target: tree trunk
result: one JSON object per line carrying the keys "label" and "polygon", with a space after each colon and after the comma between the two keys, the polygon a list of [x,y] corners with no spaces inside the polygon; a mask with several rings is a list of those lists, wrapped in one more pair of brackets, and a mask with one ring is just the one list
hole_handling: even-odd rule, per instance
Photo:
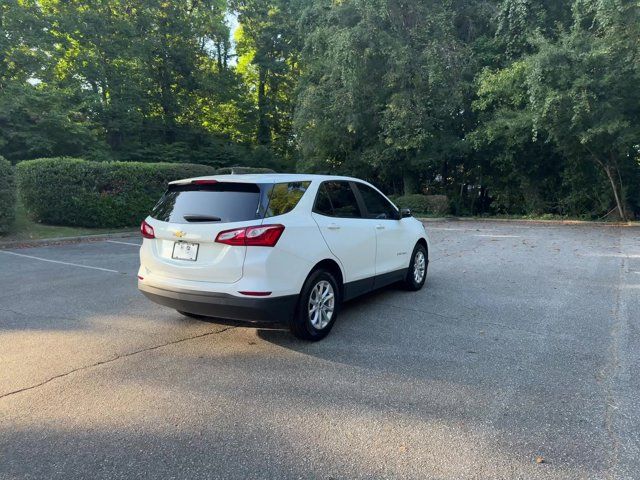
{"label": "tree trunk", "polygon": [[[607,164],[599,158],[588,147],[587,149],[592,156],[592,157],[599,166],[601,166],[607,175],[613,192],[616,203],[617,209],[619,213],[621,220],[627,222],[628,220],[627,216],[618,191],[618,187],[611,171],[612,165],[613,163],[615,165],[614,157],[612,153],[610,156],[611,160],[611,164]],[[622,191],[622,181],[619,170],[616,166],[617,173],[620,180],[620,188]]]}
{"label": "tree trunk", "polygon": [[409,195],[417,193],[417,180],[416,175],[406,169],[405,169],[403,173],[403,185],[404,195]]}
{"label": "tree trunk", "polygon": [[258,65],[259,76],[258,81],[258,116],[257,139],[258,144],[263,145],[268,145],[270,142],[270,133],[269,124],[267,116],[266,87],[266,70],[264,66]]}
{"label": "tree trunk", "polygon": [[[621,202],[620,196],[618,190],[615,180],[611,171],[611,165],[603,165],[605,171],[610,182],[614,195],[619,214],[622,221],[626,222],[628,221],[623,204]],[[622,185],[619,186],[622,187]]]}

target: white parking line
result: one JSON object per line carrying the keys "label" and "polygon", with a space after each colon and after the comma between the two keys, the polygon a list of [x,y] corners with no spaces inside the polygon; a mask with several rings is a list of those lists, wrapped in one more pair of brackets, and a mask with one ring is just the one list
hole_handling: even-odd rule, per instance
{"label": "white parking line", "polygon": [[499,238],[521,238],[521,236],[517,235],[507,235],[489,234],[476,234],[473,236],[480,237]]}
{"label": "white parking line", "polygon": [[135,243],[118,241],[110,240],[106,240],[106,242],[111,243],[126,245],[129,245],[139,247],[142,245],[140,244]]}
{"label": "white parking line", "polygon": [[32,259],[53,263],[61,264],[65,265],[96,270],[113,273],[122,273],[114,270],[98,267],[84,265],[66,262],[48,259],[27,255],[17,253],[4,250],[0,250],[0,254],[1,253]]}

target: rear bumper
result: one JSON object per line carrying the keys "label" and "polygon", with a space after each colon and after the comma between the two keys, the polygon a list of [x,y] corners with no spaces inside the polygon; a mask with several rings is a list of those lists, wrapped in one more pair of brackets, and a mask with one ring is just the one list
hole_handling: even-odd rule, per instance
{"label": "rear bumper", "polygon": [[249,298],[239,297],[224,293],[219,293],[174,289],[169,290],[138,282],[138,288],[145,296],[154,302],[184,312],[206,316],[252,322],[285,323],[289,322],[292,317],[297,300],[298,295],[292,295],[269,298]]}

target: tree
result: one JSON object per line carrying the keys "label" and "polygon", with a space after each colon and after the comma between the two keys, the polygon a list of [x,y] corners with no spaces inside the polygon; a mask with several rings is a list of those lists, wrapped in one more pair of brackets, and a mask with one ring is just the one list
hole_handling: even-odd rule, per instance
{"label": "tree", "polygon": [[438,151],[439,139],[446,135],[445,128],[450,118],[455,115],[461,100],[457,75],[461,62],[461,50],[454,33],[452,12],[440,2],[381,0],[373,1],[352,0],[334,4],[319,4],[306,11],[305,20],[315,26],[308,38],[303,53],[304,72],[301,80],[296,117],[296,128],[303,160],[301,168],[323,171],[359,171],[391,180],[401,177],[405,193],[412,193],[417,189],[420,173],[427,165],[440,160]]}
{"label": "tree", "polygon": [[299,43],[297,27],[298,13],[303,6],[303,1],[287,0],[231,0],[232,8],[237,12],[240,26],[236,35],[237,47],[239,58],[237,68],[252,91],[257,111],[254,140],[260,145],[269,146],[285,157],[292,159],[292,123],[296,83],[299,73]]}
{"label": "tree", "polygon": [[472,105],[478,117],[478,127],[467,136],[480,160],[481,175],[484,184],[493,197],[493,209],[502,213],[564,213],[562,207],[562,174],[564,166],[564,158],[555,152],[554,146],[533,137],[534,115],[529,106],[529,94],[527,82],[528,64],[520,60],[503,69],[495,71],[487,69],[480,74],[478,80],[478,97]]}
{"label": "tree", "polygon": [[[548,179],[563,177],[563,195],[579,206],[582,213],[600,202],[600,180],[585,162],[588,158],[604,175],[620,218],[627,220],[626,203],[630,201],[636,209],[639,202],[637,185],[638,167],[638,153],[640,93],[636,87],[640,73],[638,66],[639,8],[636,2],[621,0],[598,2],[578,0],[573,3],[572,23],[567,30],[560,29],[552,35],[528,36],[531,52],[522,54],[520,59],[499,70],[484,72],[479,78],[479,98],[475,103],[476,109],[482,113],[480,124],[471,137],[480,149],[485,145],[499,145],[498,160],[504,161],[515,154],[519,163],[511,163],[497,178],[504,178],[508,172],[517,172],[522,162],[541,167],[550,159],[556,159],[561,171],[549,164],[536,175],[539,184]],[[578,191],[591,196],[591,206],[575,199]],[[585,179],[589,179],[590,186],[584,186]],[[523,178],[531,179],[529,172]]]}
{"label": "tree", "polygon": [[530,59],[531,70],[528,78],[532,105],[537,127],[544,128],[566,157],[575,160],[585,155],[598,165],[606,175],[620,218],[627,221],[626,203],[629,199],[625,172],[633,171],[638,164],[638,140],[640,136],[640,91],[636,88],[640,81],[637,40],[640,36],[640,6],[635,2],[624,0],[591,4],[580,0],[575,3],[575,17],[572,29],[561,36],[556,43],[542,42],[538,53]]}
{"label": "tree", "polygon": [[[109,156],[126,159],[158,154],[164,144],[166,152],[224,148],[232,148],[235,142],[250,142],[251,101],[248,89],[229,61],[231,53],[229,28],[225,17],[227,6],[223,0],[197,0],[182,2],[154,0],[139,2],[116,0],[60,1],[10,0],[0,7],[0,22],[6,34],[0,36],[0,85],[12,84],[12,96],[3,94],[0,100],[5,111],[16,113],[33,95],[38,95],[39,116],[62,119],[67,109],[66,122],[59,121],[52,130],[34,130],[30,123],[22,123],[29,115],[14,115],[7,126],[26,132],[24,136],[48,137],[46,143],[54,143],[60,136],[56,129],[65,132],[71,144],[68,154],[93,154],[94,148],[79,146],[81,136],[75,129],[83,117],[98,138],[97,144],[107,142]],[[62,143],[59,147],[38,149],[17,147],[15,152],[5,152],[9,157],[67,149]],[[5,131],[15,145],[17,136]],[[45,107],[46,99],[51,103],[51,110]]]}

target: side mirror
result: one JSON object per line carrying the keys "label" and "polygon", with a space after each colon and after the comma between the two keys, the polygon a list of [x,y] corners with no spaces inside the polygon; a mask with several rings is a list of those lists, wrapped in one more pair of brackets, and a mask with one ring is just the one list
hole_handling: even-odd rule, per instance
{"label": "side mirror", "polygon": [[412,214],[410,209],[406,208],[400,210],[400,217],[403,218],[412,217]]}

